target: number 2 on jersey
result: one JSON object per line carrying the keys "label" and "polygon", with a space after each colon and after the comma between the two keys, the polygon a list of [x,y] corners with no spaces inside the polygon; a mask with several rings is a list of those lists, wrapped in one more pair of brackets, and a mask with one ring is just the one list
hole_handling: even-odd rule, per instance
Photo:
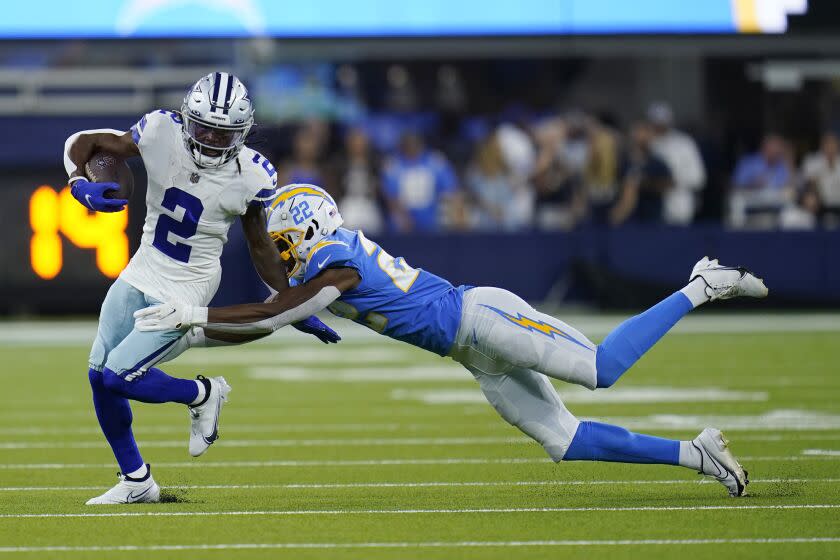
{"label": "number 2 on jersey", "polygon": [[173,259],[181,262],[188,263],[192,248],[189,244],[178,241],[173,242],[168,239],[170,233],[183,239],[188,239],[196,233],[199,219],[204,210],[202,202],[195,196],[172,186],[165,191],[162,203],[162,207],[172,212],[176,212],[178,207],[184,210],[183,217],[180,221],[171,216],[163,214],[159,216],[152,245],[166,255]]}

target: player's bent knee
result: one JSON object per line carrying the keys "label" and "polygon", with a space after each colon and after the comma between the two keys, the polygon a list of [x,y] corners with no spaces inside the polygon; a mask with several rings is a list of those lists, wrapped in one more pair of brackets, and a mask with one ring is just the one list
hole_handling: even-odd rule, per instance
{"label": "player's bent knee", "polygon": [[96,369],[91,367],[88,372],[88,376],[90,385],[95,389],[103,386],[103,376],[102,371]]}
{"label": "player's bent knee", "polygon": [[621,376],[627,369],[610,351],[599,345],[596,352],[595,368],[596,372],[596,388],[607,388],[612,386]]}
{"label": "player's bent knee", "polygon": [[110,369],[106,367],[102,373],[102,379],[104,386],[110,391],[122,395],[124,392],[126,381]]}

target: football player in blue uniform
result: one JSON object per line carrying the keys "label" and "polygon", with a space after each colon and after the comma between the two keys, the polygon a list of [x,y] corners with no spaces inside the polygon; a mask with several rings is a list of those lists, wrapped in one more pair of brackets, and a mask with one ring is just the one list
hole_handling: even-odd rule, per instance
{"label": "football player in blue uniform", "polygon": [[137,330],[201,328],[182,340],[196,346],[207,345],[215,337],[257,338],[326,308],[336,315],[364,325],[380,333],[461,362],[474,376],[488,401],[504,419],[540,443],[554,461],[585,460],[682,465],[718,479],[734,497],[743,495],[748,476],[729,449],[719,429],[706,428],[692,441],[678,441],[634,433],[615,425],[579,420],[567,410],[548,378],[552,378],[594,389],[610,387],[683,316],[700,304],[741,296],[765,298],[767,291],[763,281],[744,269],[723,266],[705,257],[694,266],[686,286],[650,309],[622,323],[598,346],[570,325],[538,311],[513,293],[492,287],[455,286],[429,272],[411,267],[401,258],[395,258],[362,234],[341,228],[342,218],[332,198],[318,186],[297,184],[281,188],[269,211],[268,226],[295,285],[264,303],[212,308],[170,302],[135,312]]}

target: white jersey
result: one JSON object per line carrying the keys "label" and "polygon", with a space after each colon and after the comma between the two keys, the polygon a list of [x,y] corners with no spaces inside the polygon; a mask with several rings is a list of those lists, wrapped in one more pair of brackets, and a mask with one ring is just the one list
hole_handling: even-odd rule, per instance
{"label": "white jersey", "polygon": [[180,114],[160,109],[146,115],[130,130],[141,154],[148,174],[147,207],[141,245],[119,277],[146,294],[162,301],[181,301],[193,305],[206,305],[214,295],[221,277],[220,257],[230,227],[238,215],[244,214],[250,205],[266,206],[273,197],[278,182],[274,167],[259,153],[246,146],[233,161],[217,169],[198,168],[183,145]]}

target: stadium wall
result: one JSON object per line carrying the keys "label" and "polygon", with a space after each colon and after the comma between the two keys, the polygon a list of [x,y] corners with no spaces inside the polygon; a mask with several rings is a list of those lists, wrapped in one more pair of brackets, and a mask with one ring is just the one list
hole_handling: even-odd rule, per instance
{"label": "stadium wall", "polygon": [[[686,228],[650,227],[629,227],[616,230],[588,229],[562,233],[492,234],[440,234],[383,235],[372,237],[394,256],[403,256],[409,264],[443,276],[456,284],[488,285],[506,288],[531,301],[548,300],[596,304],[603,307],[634,308],[647,305],[685,284],[693,264],[704,255],[718,257],[723,263],[747,266],[764,278],[772,294],[766,305],[781,307],[840,307],[840,231],[776,232],[734,232],[711,226]],[[264,298],[264,289],[256,278],[239,228],[234,228],[223,258],[224,276],[214,304],[229,304]]]}

